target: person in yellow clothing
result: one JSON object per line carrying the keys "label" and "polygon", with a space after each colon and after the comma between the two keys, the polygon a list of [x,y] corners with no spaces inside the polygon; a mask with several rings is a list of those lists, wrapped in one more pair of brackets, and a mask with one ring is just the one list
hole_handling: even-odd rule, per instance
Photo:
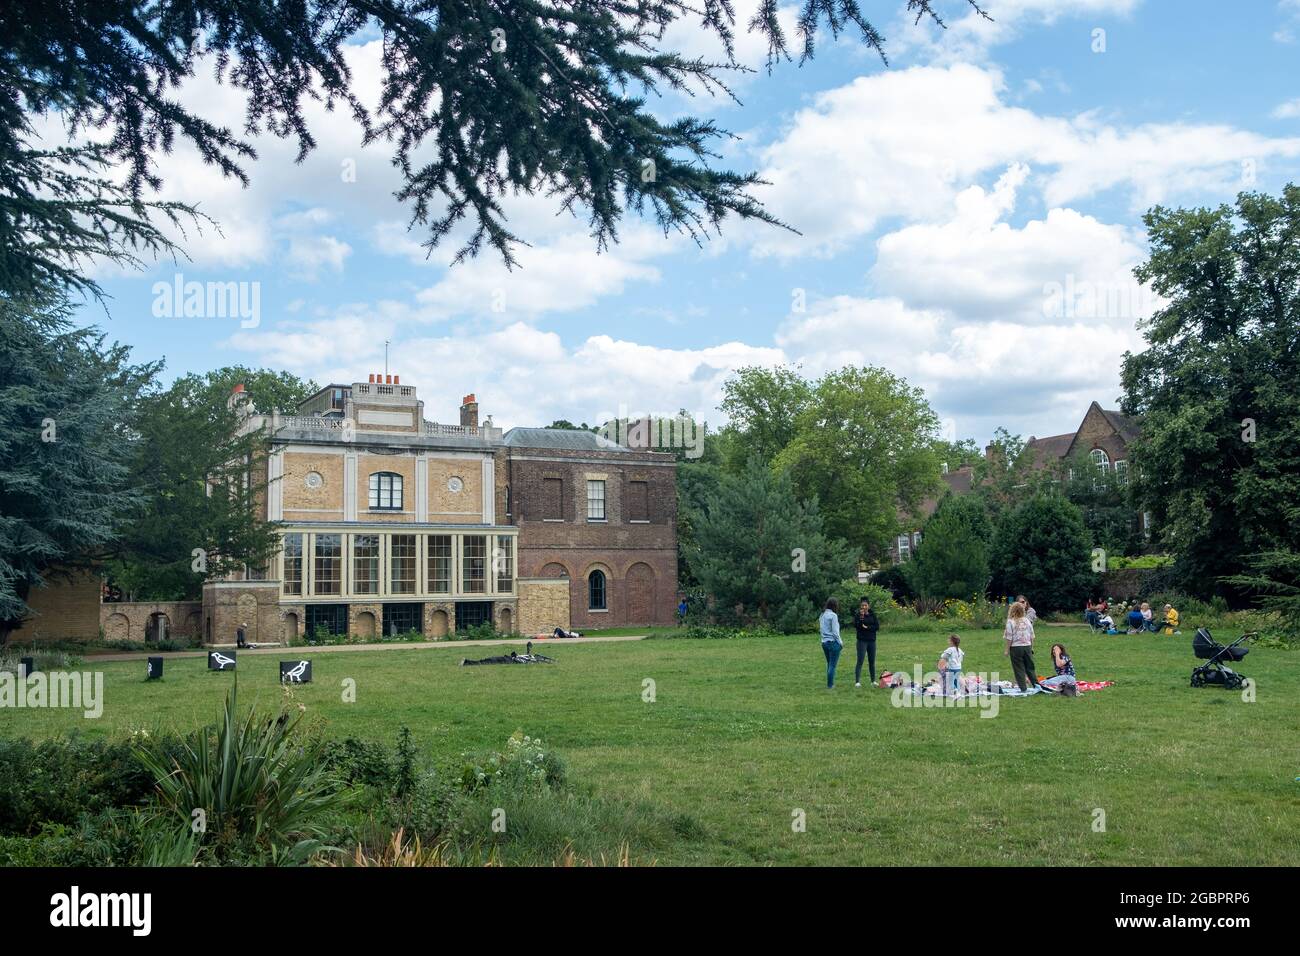
{"label": "person in yellow clothing", "polygon": [[1161,633],[1168,635],[1172,635],[1177,631],[1179,624],[1179,612],[1169,604],[1164,605],[1164,620]]}

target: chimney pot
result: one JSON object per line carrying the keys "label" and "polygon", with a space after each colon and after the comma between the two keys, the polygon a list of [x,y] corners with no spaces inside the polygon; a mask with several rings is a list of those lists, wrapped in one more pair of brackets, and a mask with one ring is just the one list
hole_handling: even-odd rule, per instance
{"label": "chimney pot", "polygon": [[396,385],[400,384],[400,376],[398,375],[394,375],[393,378],[393,383]]}
{"label": "chimney pot", "polygon": [[244,393],[245,387],[243,383],[237,383],[232,390],[232,394]]}
{"label": "chimney pot", "polygon": [[375,377],[373,373],[370,373],[368,379],[369,383],[373,384],[374,383],[374,379]]}
{"label": "chimney pot", "polygon": [[474,392],[464,396],[462,405],[460,409],[460,425],[470,427],[478,427],[479,423],[478,414],[479,410]]}

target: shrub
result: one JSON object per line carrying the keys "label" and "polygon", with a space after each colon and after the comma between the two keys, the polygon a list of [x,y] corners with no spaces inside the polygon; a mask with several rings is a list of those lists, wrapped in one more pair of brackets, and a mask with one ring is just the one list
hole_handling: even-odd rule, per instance
{"label": "shrub", "polygon": [[[896,625],[903,616],[903,611],[894,600],[890,592],[883,587],[873,583],[865,584],[859,583],[856,579],[850,578],[837,583],[832,595],[839,601],[839,614],[842,629],[852,628],[852,617],[863,597],[868,599],[883,628]],[[816,630],[816,621],[814,617],[811,630]]]}
{"label": "shrub", "polygon": [[158,784],[157,812],[151,820],[162,832],[174,834],[190,828],[196,808],[207,814],[201,846],[219,862],[257,860],[269,854],[273,862],[301,862],[321,848],[319,838],[325,835],[322,818],[341,804],[337,782],[323,766],[321,745],[296,733],[301,717],[283,713],[276,717],[262,717],[252,710],[242,719],[237,714],[235,688],[227,696],[221,725],[201,728],[169,759],[146,747],[137,751],[141,763],[154,774]]}
{"label": "shrub", "polygon": [[907,565],[893,565],[874,572],[869,579],[869,583],[888,591],[894,600],[900,603],[912,600],[916,597],[916,589],[909,576]]}
{"label": "shrub", "polygon": [[[116,807],[144,806],[154,789],[154,776],[138,763],[133,741],[87,741],[74,737],[44,741],[37,744],[27,740],[0,740],[0,833],[31,836],[47,825],[73,825],[85,814],[94,814]],[[182,744],[177,737],[150,738],[149,744],[160,756],[176,752]]]}
{"label": "shrub", "polygon": [[763,627],[744,627],[728,625],[693,623],[668,631],[650,634],[647,639],[653,640],[674,639],[735,639],[782,636],[779,632]]}

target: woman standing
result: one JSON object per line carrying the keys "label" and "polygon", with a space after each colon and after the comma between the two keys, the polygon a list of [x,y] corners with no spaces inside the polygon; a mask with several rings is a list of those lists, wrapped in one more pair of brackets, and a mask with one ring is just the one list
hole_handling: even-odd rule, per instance
{"label": "woman standing", "polygon": [[875,685],[876,678],[874,666],[876,655],[876,644],[879,622],[877,617],[872,609],[868,598],[862,597],[858,608],[854,613],[853,618],[857,639],[856,647],[857,657],[855,672],[855,687],[861,687],[861,674],[864,657],[868,660],[870,683],[871,687]]}
{"label": "woman standing", "polygon": [[1037,685],[1037,680],[1033,656],[1034,627],[1027,615],[1025,605],[1017,601],[1011,605],[1004,632],[1006,643],[1003,655],[1010,657],[1016,684],[1023,692]]}
{"label": "woman standing", "polygon": [[827,689],[833,689],[836,668],[843,646],[840,634],[840,624],[838,616],[838,600],[831,597],[826,603],[820,622],[821,645],[827,662]]}

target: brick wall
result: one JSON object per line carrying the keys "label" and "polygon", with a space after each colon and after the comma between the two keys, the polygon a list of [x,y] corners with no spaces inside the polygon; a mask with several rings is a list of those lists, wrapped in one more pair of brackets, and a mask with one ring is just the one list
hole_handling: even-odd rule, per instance
{"label": "brick wall", "polygon": [[[570,623],[576,628],[673,623],[677,599],[677,567],[675,462],[671,455],[655,453],[511,449],[509,469],[514,523],[520,527],[518,572],[521,578],[552,577],[567,574]],[[605,521],[587,520],[587,479],[605,480]],[[646,481],[648,508],[645,521],[633,521],[627,499],[630,482]],[[589,609],[588,577],[597,568],[607,577],[607,610]],[[557,477],[561,482],[562,519],[546,520],[545,481]]]}
{"label": "brick wall", "polygon": [[198,642],[202,632],[202,603],[198,601],[185,602],[130,602],[104,603],[99,606],[99,624],[105,638],[109,640],[127,640],[139,642],[155,638],[148,631],[150,619],[155,614],[165,615],[165,632],[168,637],[186,637]]}
{"label": "brick wall", "polygon": [[516,629],[524,635],[551,634],[557,626],[570,630],[568,583],[565,579],[547,578],[519,578],[518,583],[519,597]]}
{"label": "brick wall", "polygon": [[101,588],[99,576],[92,572],[72,572],[70,576],[59,574],[49,576],[46,587],[31,589],[27,602],[33,612],[11,636],[10,640],[18,642],[72,639],[90,640],[98,637],[100,624],[99,611]]}

